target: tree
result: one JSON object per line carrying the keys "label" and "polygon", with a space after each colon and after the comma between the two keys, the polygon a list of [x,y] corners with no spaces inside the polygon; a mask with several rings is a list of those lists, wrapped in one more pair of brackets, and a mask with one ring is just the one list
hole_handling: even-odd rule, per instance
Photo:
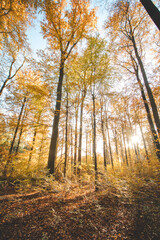
{"label": "tree", "polygon": [[[135,58],[139,66],[144,82],[152,109],[154,121],[157,129],[158,134],[160,137],[160,120],[157,107],[153,93],[149,83],[149,80],[147,76],[146,70],[144,66],[142,52],[143,52],[142,43],[144,44],[144,39],[145,39],[148,32],[145,26],[146,25],[148,21],[147,21],[145,13],[143,11],[142,6],[138,3],[136,2],[132,4],[127,1],[123,2],[123,3],[119,1],[116,6],[115,11],[113,14],[110,18],[108,26],[112,27],[112,35],[116,41],[118,41],[120,45],[119,50],[121,54],[121,58],[122,57],[122,53],[125,51],[130,58],[130,53]],[[126,62],[126,66],[130,64]],[[148,22],[148,26],[149,28],[149,24]]]}
{"label": "tree", "polygon": [[[69,105],[68,100],[68,86],[66,86],[66,119],[65,123],[66,121],[65,130],[65,155],[64,170],[64,177],[66,177],[67,166],[68,152],[68,110],[69,106],[68,103]],[[66,81],[67,83],[67,80]]]}
{"label": "tree", "polygon": [[153,140],[156,150],[156,154],[159,160],[160,160],[160,145],[159,141],[154,125],[148,102],[146,98],[142,83],[141,82],[139,75],[139,71],[138,66],[132,56],[133,65],[135,73],[137,80],[138,83],[141,91],[141,95],[143,100],[147,115],[147,117],[150,128],[152,134]]}
{"label": "tree", "polygon": [[101,88],[101,84],[107,79],[107,75],[110,69],[109,66],[109,61],[107,53],[106,44],[105,40],[101,38],[100,38],[98,34],[97,36],[88,38],[88,45],[86,50],[88,57],[89,73],[90,87],[92,99],[92,121],[93,141],[93,158],[94,162],[95,178],[95,189],[97,190],[98,170],[97,162],[96,137],[97,133],[96,110],[96,99],[98,94],[98,89]]}
{"label": "tree", "polygon": [[51,140],[49,154],[48,163],[48,167],[50,174],[54,173],[55,169],[55,164],[57,149],[58,130],[60,115],[61,104],[62,94],[62,89],[65,63],[72,51],[81,39],[86,36],[88,30],[92,28],[95,17],[95,10],[89,11],[89,4],[87,0],[84,1],[80,0],[78,2],[74,0],[68,1],[64,0],[60,0],[56,2],[51,0],[46,0],[44,8],[45,19],[42,23],[42,29],[44,37],[47,38],[51,49],[59,51],[59,77],[57,89],[57,94],[55,110]]}

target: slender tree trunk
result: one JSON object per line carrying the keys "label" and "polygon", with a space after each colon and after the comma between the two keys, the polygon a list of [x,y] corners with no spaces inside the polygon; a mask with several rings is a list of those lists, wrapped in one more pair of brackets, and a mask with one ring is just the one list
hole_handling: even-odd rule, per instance
{"label": "slender tree trunk", "polygon": [[41,161],[42,153],[43,146],[44,140],[44,135],[43,133],[42,137],[39,150],[38,164],[39,167]]}
{"label": "slender tree trunk", "polygon": [[108,119],[106,115],[106,126],[108,138],[108,142],[109,150],[111,161],[112,168],[114,169],[114,166],[113,157],[111,145],[110,136],[108,124]]}
{"label": "slender tree trunk", "polygon": [[[93,143],[92,145],[93,141],[93,127],[92,125],[92,129],[90,133],[90,145],[89,143],[90,149],[90,162],[92,162],[92,151],[93,153],[92,148]],[[91,123],[93,126],[92,121],[92,115],[91,118]]]}
{"label": "slender tree trunk", "polygon": [[71,176],[73,172],[73,165],[74,167],[73,163],[74,165],[73,152],[73,139],[72,126],[70,126],[70,139],[71,137],[70,142],[70,147],[71,161]]}
{"label": "slender tree trunk", "polygon": [[[127,150],[128,160],[128,164],[131,163],[131,154],[130,150],[129,141],[128,133],[125,126],[126,137],[127,145]],[[130,161],[129,162],[129,160],[130,160]]]}
{"label": "slender tree trunk", "polygon": [[116,151],[117,159],[119,159],[118,144],[117,135],[117,131],[115,126],[114,132],[114,136],[115,146]]}
{"label": "slender tree trunk", "polygon": [[97,188],[98,175],[97,160],[96,144],[96,113],[95,102],[95,98],[94,89],[92,94],[93,108],[93,156],[94,162],[95,178],[95,191],[99,190]]}
{"label": "slender tree trunk", "polygon": [[26,118],[26,106],[24,112],[23,117],[21,122],[21,126],[18,140],[17,146],[15,151],[15,155],[19,154],[18,153],[19,147],[20,144],[23,131],[25,116]]}
{"label": "slender tree trunk", "polygon": [[146,10],[153,21],[160,31],[160,12],[156,6],[155,6],[151,0],[140,0],[140,1]]}
{"label": "slender tree trunk", "polygon": [[121,164],[122,162],[125,163],[124,156],[124,154],[122,142],[122,136],[120,134],[120,142],[121,156],[122,159]]}
{"label": "slender tree trunk", "polygon": [[13,153],[12,152],[15,141],[19,127],[22,115],[26,101],[26,97],[24,97],[22,105],[18,119],[17,125],[14,133],[13,139],[11,143],[10,149],[9,150],[9,154]]}
{"label": "slender tree trunk", "polygon": [[82,145],[82,133],[83,119],[83,115],[84,101],[86,94],[86,89],[83,89],[82,94],[81,104],[80,117],[80,124],[79,137],[79,141],[78,156],[78,164],[77,173],[79,176],[80,172],[81,161]]}
{"label": "slender tree trunk", "polygon": [[86,166],[88,162],[88,133],[86,129]]}
{"label": "slender tree trunk", "polygon": [[151,89],[149,85],[146,73],[144,68],[143,63],[139,55],[136,44],[134,36],[132,36],[132,41],[136,57],[140,67],[143,78],[145,85],[147,91],[151,106],[154,118],[155,123],[156,125],[159,138],[160,138],[160,120],[157,108],[157,106],[154,99]]}
{"label": "slender tree trunk", "polygon": [[74,154],[74,172],[75,176],[76,174],[77,166],[76,168],[77,162],[77,136],[78,138],[77,132],[78,118],[78,105],[75,110],[75,139]]}
{"label": "slender tree trunk", "polygon": [[11,162],[11,155],[15,141],[19,127],[21,119],[25,105],[26,101],[26,97],[24,97],[20,112],[17,123],[14,133],[13,137],[9,151],[9,155],[5,166],[4,169],[3,175],[6,177],[7,169],[8,164]]}
{"label": "slender tree trunk", "polygon": [[128,165],[128,157],[127,153],[126,144],[124,132],[124,127],[122,122],[122,134],[124,147],[125,152],[125,156],[127,167]]}
{"label": "slender tree trunk", "polygon": [[35,128],[32,142],[31,150],[29,155],[28,166],[29,167],[32,157],[33,152],[36,139],[37,131],[37,125],[39,124],[41,115],[41,112],[39,112],[38,117]]}
{"label": "slender tree trunk", "polygon": [[140,121],[138,117],[138,122],[141,134],[143,141],[145,152],[147,160],[149,160],[149,156],[146,143],[143,132],[142,127],[140,123]]}
{"label": "slender tree trunk", "polygon": [[64,177],[66,177],[67,164],[68,152],[68,89],[67,91],[67,96],[66,111],[66,123],[65,138],[65,155],[64,170]]}
{"label": "slender tree trunk", "polygon": [[58,84],[57,91],[57,96],[55,110],[53,125],[51,140],[49,153],[48,164],[49,173],[51,174],[55,173],[55,164],[57,152],[57,148],[58,132],[59,123],[60,115],[61,104],[62,92],[62,88],[64,72],[64,61],[62,58],[60,66],[60,72]]}
{"label": "slender tree trunk", "polygon": [[62,141],[61,148],[61,163],[63,159],[63,155],[64,153],[63,154],[64,144],[65,140],[64,142],[65,136],[65,131],[66,130],[62,129],[62,138],[61,143]]}
{"label": "slender tree trunk", "polygon": [[138,154],[138,150],[135,143],[133,143],[134,151],[136,156],[137,162],[140,160],[140,155]]}
{"label": "slender tree trunk", "polygon": [[20,131],[17,145],[15,152],[15,155],[19,154],[18,153],[20,143],[22,134],[23,132],[23,126],[22,124]]}
{"label": "slender tree trunk", "polygon": [[106,151],[106,140],[104,128],[104,124],[103,113],[103,103],[104,102],[100,101],[101,105],[101,128],[103,140],[103,152],[104,166],[105,171],[107,167],[107,162],[106,159],[107,158],[106,154],[107,156]]}
{"label": "slender tree trunk", "polygon": [[[127,115],[130,128],[130,129],[132,136],[134,135],[132,126],[129,112],[127,110]],[[136,145],[134,142],[133,145],[136,157],[138,163],[139,160],[139,157],[138,152],[136,146]]]}
{"label": "slender tree trunk", "polygon": [[36,127],[34,133],[33,137],[32,144],[29,156],[28,164],[28,168],[29,167],[32,157],[33,152],[36,139],[37,131]]}
{"label": "slender tree trunk", "polygon": [[135,70],[137,80],[140,87],[140,89],[143,101],[147,115],[147,117],[150,128],[152,134],[153,140],[156,150],[156,154],[160,162],[160,145],[156,131],[154,125],[149,107],[145,94],[142,83],[141,83],[138,72],[138,68],[137,71]]}

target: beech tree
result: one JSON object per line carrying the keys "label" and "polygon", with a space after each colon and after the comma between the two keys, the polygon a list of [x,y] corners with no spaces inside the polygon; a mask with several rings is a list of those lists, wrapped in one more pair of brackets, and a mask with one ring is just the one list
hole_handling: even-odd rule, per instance
{"label": "beech tree", "polygon": [[[124,51],[130,58],[130,53],[136,60],[139,68],[141,72],[144,83],[149,99],[153,115],[154,121],[157,131],[157,132],[160,137],[160,120],[158,111],[157,106],[153,92],[150,86],[143,60],[143,56],[142,54],[143,50],[142,41],[144,45],[144,40],[146,36],[147,32],[145,26],[148,22],[148,26],[149,28],[149,23],[143,10],[141,4],[136,2],[132,4],[126,1],[122,3],[119,1],[116,6],[113,14],[108,21],[107,25],[112,28],[112,35],[116,43],[119,43],[120,46],[118,48],[121,54],[121,58]],[[130,64],[126,62],[126,68]]]}
{"label": "beech tree", "polygon": [[92,99],[92,120],[93,140],[93,155],[95,174],[95,188],[97,189],[98,172],[97,157],[97,152],[96,147],[97,143],[96,140],[97,130],[96,109],[96,101],[98,97],[98,89],[102,87],[99,85],[105,82],[106,84],[107,76],[107,75],[110,69],[109,66],[109,59],[107,53],[106,44],[105,40],[101,38],[100,38],[98,34],[96,37],[90,37],[88,40],[88,45],[86,50],[88,57],[89,72],[90,76],[89,78],[90,80],[90,88]]}
{"label": "beech tree", "polygon": [[82,38],[86,36],[87,32],[92,29],[95,19],[95,10],[89,10],[89,1],[85,0],[85,1],[80,0],[78,1],[74,0],[68,1],[64,0],[60,0],[56,2],[51,0],[46,0],[44,8],[45,19],[41,24],[44,37],[48,40],[50,47],[54,51],[59,51],[59,78],[57,88],[57,94],[53,124],[50,148],[49,152],[48,165],[49,172],[52,174],[55,170],[55,163],[57,148],[58,130],[60,114],[62,94],[62,89],[65,63],[74,48]]}

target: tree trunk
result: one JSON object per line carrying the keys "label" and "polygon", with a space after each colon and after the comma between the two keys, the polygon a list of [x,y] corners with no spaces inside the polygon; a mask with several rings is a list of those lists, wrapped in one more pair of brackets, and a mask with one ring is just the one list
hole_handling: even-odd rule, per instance
{"label": "tree trunk", "polygon": [[123,164],[125,162],[124,157],[123,149],[122,140],[122,136],[120,134],[120,142],[121,156],[122,160],[121,161],[121,166],[123,161]]}
{"label": "tree trunk", "polygon": [[124,127],[122,122],[122,134],[124,147],[125,152],[125,156],[127,167],[128,165],[128,157],[127,153],[126,144],[124,132]]}
{"label": "tree trunk", "polygon": [[15,141],[19,127],[21,119],[25,105],[26,101],[26,97],[24,97],[20,112],[17,123],[13,137],[9,151],[9,155],[5,166],[4,169],[3,175],[6,177],[7,169],[7,167],[11,160],[11,155]]}
{"label": "tree trunk", "polygon": [[108,138],[108,142],[110,155],[112,168],[114,169],[114,165],[112,151],[110,139],[110,136],[108,124],[108,119],[106,115],[106,126]]}
{"label": "tree trunk", "polygon": [[[128,160],[128,164],[132,163],[131,162],[131,155],[129,143],[128,130],[127,131],[125,126],[126,137],[127,145],[127,150]],[[130,160],[130,161],[129,162],[129,160]]]}
{"label": "tree trunk", "polygon": [[116,151],[117,159],[119,159],[118,145],[117,132],[116,127],[115,125],[114,134],[115,147]]}
{"label": "tree trunk", "polygon": [[142,61],[140,57],[137,49],[135,39],[133,35],[132,37],[132,41],[136,57],[138,61],[141,71],[145,85],[147,91],[151,106],[154,118],[155,123],[157,128],[157,131],[160,139],[160,120],[157,108],[157,106],[154,99],[151,89],[149,85],[147,77]]}
{"label": "tree trunk", "polygon": [[58,84],[57,91],[57,96],[55,109],[53,125],[52,132],[50,147],[49,152],[48,165],[49,173],[51,174],[55,173],[55,164],[57,152],[57,148],[58,132],[59,123],[60,115],[61,104],[62,92],[62,88],[64,72],[64,61],[62,58],[60,66],[60,72]]}
{"label": "tree trunk", "polygon": [[103,103],[104,102],[100,101],[101,107],[101,128],[103,140],[103,152],[104,166],[105,171],[107,167],[107,163],[106,158],[107,157],[106,150],[106,140],[104,128],[104,124],[103,113]]}
{"label": "tree trunk", "polygon": [[25,109],[21,123],[21,126],[18,140],[17,146],[15,151],[15,155],[19,154],[18,153],[19,147],[21,141],[21,137],[23,132],[24,122],[26,115],[26,106]]}
{"label": "tree trunk", "polygon": [[160,31],[160,13],[158,9],[153,3],[151,0],[140,0],[140,1],[148,13],[151,18],[158,28]]}
{"label": "tree trunk", "polygon": [[97,169],[98,171],[97,166],[97,159],[96,144],[96,115],[95,102],[95,98],[94,89],[92,94],[93,106],[93,156],[94,162],[95,178],[95,189],[97,192],[97,186],[98,174]]}
{"label": "tree trunk", "polygon": [[80,124],[79,137],[79,141],[78,156],[78,164],[77,173],[79,176],[80,172],[81,161],[82,145],[82,131],[83,119],[83,115],[84,101],[86,94],[86,89],[83,89],[82,94],[81,104],[80,119]]}
{"label": "tree trunk", "polygon": [[74,154],[74,172],[75,176],[76,174],[77,166],[76,168],[77,160],[77,136],[78,138],[77,133],[78,118],[78,105],[75,110],[75,139]]}
{"label": "tree trunk", "polygon": [[41,112],[39,112],[38,117],[35,128],[32,142],[31,150],[29,155],[28,166],[29,167],[32,157],[33,152],[36,139],[37,131],[37,125],[39,124],[41,115]]}
{"label": "tree trunk", "polygon": [[40,165],[42,154],[42,152],[44,140],[44,135],[43,133],[42,137],[39,150],[38,164],[39,167]]}
{"label": "tree trunk", "polygon": [[71,162],[71,176],[73,172],[73,165],[74,167],[73,163],[74,165],[73,152],[73,139],[72,126],[70,126],[70,139],[71,137],[70,142],[70,148]]}
{"label": "tree trunk", "polygon": [[86,129],[86,166],[88,162],[88,133]]}
{"label": "tree trunk", "polygon": [[37,131],[36,127],[34,133],[33,137],[32,144],[29,156],[28,164],[28,168],[29,167],[32,157],[33,152],[36,139]]}
{"label": "tree trunk", "polygon": [[[131,135],[134,136],[133,130],[130,118],[130,115],[128,111],[126,113],[127,115],[130,128],[131,132]],[[136,157],[138,163],[139,159],[138,150],[137,151],[136,145],[134,142],[133,145]]]}
{"label": "tree trunk", "polygon": [[140,123],[140,121],[138,117],[138,122],[140,130],[142,137],[145,151],[147,160],[149,160],[149,156],[146,143],[143,132],[142,127]]}
{"label": "tree trunk", "polygon": [[17,134],[21,119],[24,108],[26,101],[26,97],[24,97],[22,105],[19,116],[16,128],[14,134],[13,139],[11,143],[10,149],[9,150],[9,154],[13,153],[12,152],[15,141]]}
{"label": "tree trunk", "polygon": [[65,133],[64,129],[62,129],[62,133],[61,146],[61,157],[60,158],[62,163],[63,157],[63,153],[64,155],[63,151],[64,145],[64,141],[65,135],[64,137]]}
{"label": "tree trunk", "polygon": [[20,143],[22,134],[23,132],[23,126],[22,124],[20,131],[17,145],[15,152],[15,155],[19,154],[18,153]]}
{"label": "tree trunk", "polygon": [[156,154],[160,162],[160,145],[156,131],[154,125],[149,107],[145,94],[142,83],[141,83],[138,72],[138,68],[137,71],[135,70],[137,80],[140,87],[140,89],[143,101],[147,115],[147,117],[149,124],[151,132],[153,137],[153,141],[156,148]]}
{"label": "tree trunk", "polygon": [[65,155],[64,170],[64,177],[66,177],[67,164],[68,150],[68,89],[67,91],[67,95],[66,110],[66,123],[65,138]]}

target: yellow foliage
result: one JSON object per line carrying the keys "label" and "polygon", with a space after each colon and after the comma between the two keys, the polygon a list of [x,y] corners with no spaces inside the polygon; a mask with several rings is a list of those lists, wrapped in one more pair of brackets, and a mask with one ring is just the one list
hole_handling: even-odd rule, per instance
{"label": "yellow foliage", "polygon": [[2,46],[2,40],[5,42],[12,42],[13,45],[18,45],[20,49],[21,48],[23,47],[26,41],[26,36],[25,32],[28,24],[31,24],[31,20],[33,17],[33,12],[31,17],[26,4],[20,0],[2,0],[0,4],[0,38],[1,42],[0,45],[0,49]]}
{"label": "yellow foliage", "polygon": [[89,2],[86,0],[77,0],[65,1],[67,0],[55,1],[47,0],[45,4],[45,10],[44,8],[46,20],[44,20],[41,24],[42,29],[44,37],[47,38],[50,45],[52,49],[61,51],[61,57],[65,60],[68,56],[72,49],[78,42],[81,39],[86,36],[87,32],[93,28],[95,24],[96,19],[95,14],[95,9],[89,11]]}

